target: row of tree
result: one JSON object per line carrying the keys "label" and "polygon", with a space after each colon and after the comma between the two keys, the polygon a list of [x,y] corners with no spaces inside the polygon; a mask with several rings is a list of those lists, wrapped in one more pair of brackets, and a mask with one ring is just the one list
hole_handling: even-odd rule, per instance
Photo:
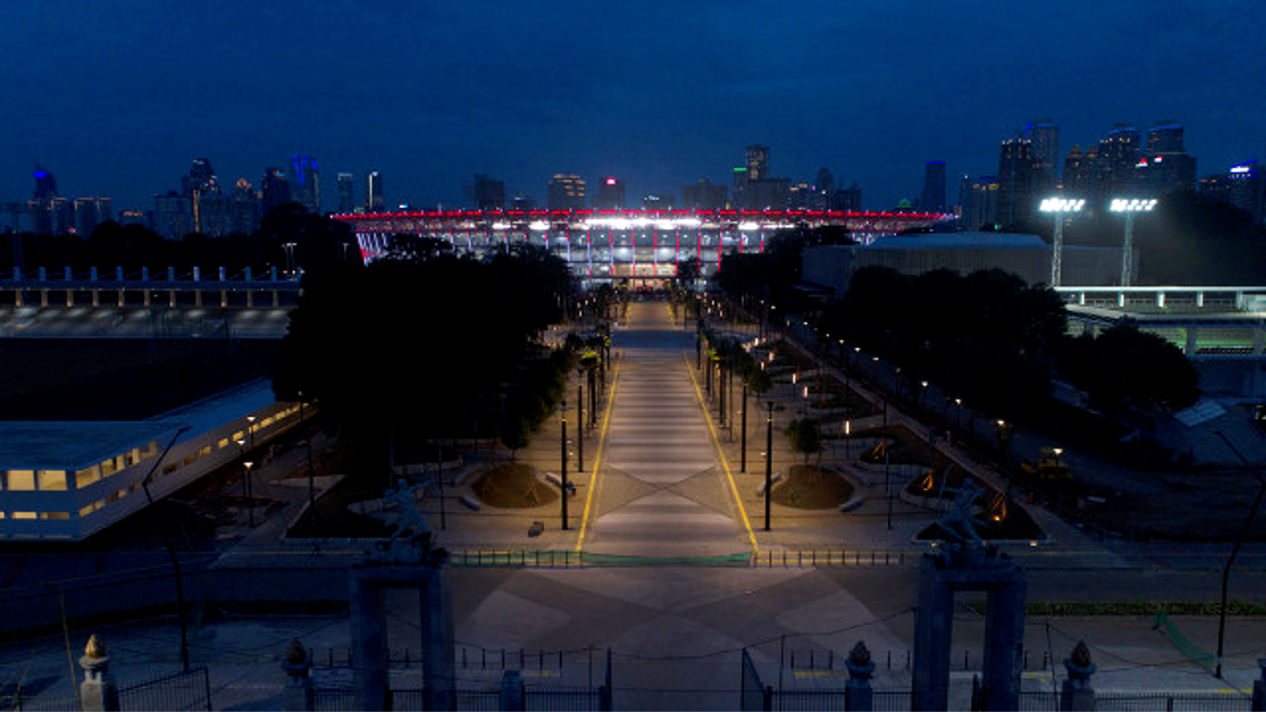
{"label": "row of tree", "polygon": [[350,426],[369,432],[408,431],[430,437],[499,433],[506,399],[513,395],[514,412],[540,418],[542,410],[552,408],[562,390],[557,376],[572,365],[571,356],[554,357],[541,345],[540,334],[562,319],[573,281],[565,263],[541,247],[521,243],[483,260],[453,254],[444,243],[420,243],[410,250],[365,266],[347,261],[328,261],[305,272],[302,293],[274,368],[273,385],[278,399],[318,402],[323,412]]}
{"label": "row of tree", "polygon": [[98,225],[90,235],[34,235],[29,233],[0,235],[0,268],[10,274],[14,265],[30,270],[40,267],[58,269],[68,266],[78,272],[94,266],[106,269],[121,265],[128,274],[137,273],[143,266],[155,270],[171,266],[184,273],[196,266],[207,268],[224,267],[233,274],[250,267],[260,273],[271,267],[283,269],[297,265],[309,266],[329,260],[359,258],[354,235],[347,224],[311,213],[296,202],[277,207],[262,221],[259,229],[251,234],[235,233],[220,238],[194,232],[177,241],[166,239],[143,225],[106,221]]}
{"label": "row of tree", "polygon": [[854,346],[881,357],[900,372],[898,387],[915,394],[921,381],[929,381],[984,410],[1008,419],[1024,418],[1047,404],[1053,378],[1065,379],[1087,393],[1094,407],[1112,415],[1131,405],[1177,409],[1193,403],[1199,396],[1197,372],[1181,351],[1163,339],[1126,325],[1111,328],[1097,338],[1068,336],[1066,311],[1058,294],[1044,286],[1028,286],[1018,276],[996,269],[963,275],[944,269],[909,277],[889,268],[871,267],[856,270],[844,298],[813,306],[781,286],[793,276],[786,254],[802,249],[806,236],[794,233],[775,237],[767,254],[728,255],[722,261],[718,282],[731,298],[751,305],[773,294],[777,315],[793,310],[813,319],[819,332],[848,343],[847,355]]}

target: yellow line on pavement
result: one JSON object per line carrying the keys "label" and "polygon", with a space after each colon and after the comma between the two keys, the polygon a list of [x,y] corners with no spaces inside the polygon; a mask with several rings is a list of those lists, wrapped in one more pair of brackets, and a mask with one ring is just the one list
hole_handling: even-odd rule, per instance
{"label": "yellow line on pavement", "polygon": [[614,403],[616,387],[622,366],[623,358],[618,358],[612,376],[612,381],[604,414],[597,451],[594,461],[580,527],[575,547],[577,553],[582,550],[595,493],[598,488],[598,482],[604,447],[606,443],[612,408]]}
{"label": "yellow line on pavement", "polygon": [[688,357],[683,354],[683,362],[690,377],[700,403],[710,435],[724,471],[752,548],[753,554],[759,554],[759,547],[748,516],[744,507],[728,461],[725,456],[715,427],[701,389],[690,365]]}

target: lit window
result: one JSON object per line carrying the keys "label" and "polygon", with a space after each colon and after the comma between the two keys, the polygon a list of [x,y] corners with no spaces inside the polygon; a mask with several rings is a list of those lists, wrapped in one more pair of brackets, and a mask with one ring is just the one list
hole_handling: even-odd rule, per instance
{"label": "lit window", "polygon": [[67,479],[65,470],[37,470],[38,485],[38,489],[42,491],[63,491],[67,490]]}
{"label": "lit window", "polygon": [[14,520],[32,520],[37,518],[37,513],[28,511],[14,511],[11,516]]}
{"label": "lit window", "polygon": [[9,470],[7,479],[8,481],[8,489],[14,491],[31,491],[35,490],[35,474],[33,470]]}
{"label": "lit window", "polygon": [[77,471],[76,474],[76,488],[83,488],[101,479],[101,472],[100,465],[94,465],[86,469]]}
{"label": "lit window", "polygon": [[69,512],[59,511],[52,512],[40,512],[40,519],[59,520],[68,520],[70,516]]}

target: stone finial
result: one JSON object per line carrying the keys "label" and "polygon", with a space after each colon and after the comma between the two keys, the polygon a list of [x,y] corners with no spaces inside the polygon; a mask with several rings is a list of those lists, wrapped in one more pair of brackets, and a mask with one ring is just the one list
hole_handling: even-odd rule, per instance
{"label": "stone finial", "polygon": [[1069,658],[1065,659],[1064,664],[1067,670],[1070,680],[1077,684],[1088,684],[1090,676],[1094,673],[1097,667],[1092,661],[1089,648],[1082,639],[1075,646]]}
{"label": "stone finial", "polygon": [[1092,665],[1091,655],[1088,647],[1083,641],[1079,641],[1072,651],[1071,658],[1072,662],[1080,667],[1088,667]]}
{"label": "stone finial", "polygon": [[85,650],[85,657],[92,659],[101,659],[107,657],[106,645],[93,633],[89,638]]}
{"label": "stone finial", "polygon": [[859,640],[850,653],[849,660],[856,665],[863,666],[870,664],[871,660],[871,655],[864,642]]}
{"label": "stone finial", "polygon": [[852,680],[862,682],[869,680],[875,669],[875,665],[872,660],[870,652],[863,641],[859,641],[850,652],[846,662],[846,666]]}
{"label": "stone finial", "polygon": [[292,665],[301,665],[307,661],[307,650],[299,640],[293,639],[289,645],[286,654],[286,662]]}
{"label": "stone finial", "polygon": [[297,639],[293,639],[288,646],[282,665],[283,670],[293,679],[304,678],[308,676],[311,666],[311,662],[306,647]]}

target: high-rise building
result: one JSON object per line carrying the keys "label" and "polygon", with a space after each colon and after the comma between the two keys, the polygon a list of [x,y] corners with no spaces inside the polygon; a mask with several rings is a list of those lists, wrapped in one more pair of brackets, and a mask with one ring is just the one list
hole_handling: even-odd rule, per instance
{"label": "high-rise building", "polygon": [[1029,123],[1026,131],[1031,143],[1033,167],[1033,189],[1036,195],[1044,195],[1053,191],[1059,183],[1060,160],[1059,153],[1059,128],[1049,119],[1039,119]]}
{"label": "high-rise building", "polygon": [[37,163],[33,172],[35,187],[28,208],[34,217],[34,233],[39,234],[59,234],[65,231],[65,226],[62,221],[58,219],[58,210],[56,204],[58,196],[55,176]]}
{"label": "high-rise building", "polygon": [[245,178],[239,178],[235,184],[229,206],[230,231],[248,234],[257,229],[261,221],[262,213],[261,196]]}
{"label": "high-rise building", "polygon": [[995,221],[1005,226],[1027,219],[1034,208],[1034,166],[1032,154],[1032,140],[1023,133],[1017,137],[1004,140],[1001,144],[998,177],[999,189]]}
{"label": "high-rise building", "polygon": [[265,218],[275,209],[281,205],[292,202],[290,187],[285,172],[278,168],[272,167],[266,169],[261,184],[261,214]]}
{"label": "high-rise building", "polygon": [[1099,160],[1103,162],[1106,171],[1108,184],[1106,188],[1110,194],[1123,194],[1133,192],[1135,180],[1135,169],[1140,157],[1140,135],[1138,129],[1134,126],[1122,124],[1113,128],[1099,143]]}
{"label": "high-rise building", "polygon": [[505,183],[500,180],[496,180],[485,174],[475,174],[474,183],[471,191],[475,208],[482,211],[504,210],[506,203]]}
{"label": "high-rise building", "polygon": [[372,171],[366,174],[365,213],[383,212],[385,206],[381,174],[377,171]]}
{"label": "high-rise building", "polygon": [[860,211],[862,208],[862,190],[858,184],[854,182],[847,188],[834,191],[830,196],[827,208],[830,210],[845,211]]}
{"label": "high-rise building", "polygon": [[726,186],[712,183],[705,178],[701,178],[698,182],[681,186],[681,208],[688,210],[720,210],[726,207],[728,195]]}
{"label": "high-rise building", "polygon": [[555,174],[548,185],[548,208],[555,211],[584,210],[586,206],[585,181],[577,175],[569,174]]}
{"label": "high-rise building", "polygon": [[658,193],[644,195],[642,201],[642,209],[648,211],[669,211],[673,210],[675,205],[674,198],[671,194]]}
{"label": "high-rise building", "polygon": [[925,165],[924,185],[920,202],[920,209],[926,212],[944,212],[946,208],[946,164],[942,161],[928,161]]}
{"label": "high-rise building", "polygon": [[190,195],[181,194],[174,190],[170,190],[166,194],[155,195],[155,206],[153,224],[153,230],[163,237],[170,240],[181,240],[187,235],[195,231],[195,224],[193,206],[193,201]]}
{"label": "high-rise building", "polygon": [[616,210],[625,208],[626,187],[623,181],[614,177],[606,177],[600,181],[598,193],[594,200],[594,208],[601,210]]}
{"label": "high-rise building", "polygon": [[113,219],[112,214],[111,199],[107,197],[84,198],[75,198],[73,202],[74,222],[75,233],[86,237],[91,234],[100,223]]}
{"label": "high-rise building", "polygon": [[972,177],[964,176],[960,189],[961,223],[966,230],[979,230],[986,226],[991,226],[997,223],[997,218],[999,191],[999,179],[995,176],[982,176]]}
{"label": "high-rise building", "polygon": [[349,214],[355,212],[354,181],[354,176],[350,173],[341,172],[337,174],[337,187],[339,199],[338,210],[339,214]]}
{"label": "high-rise building", "polygon": [[1251,214],[1255,222],[1266,221],[1266,171],[1257,160],[1251,160],[1233,166],[1226,172],[1201,179],[1199,185],[1201,193],[1227,202]]}
{"label": "high-rise building", "polygon": [[747,147],[746,152],[746,158],[747,178],[749,182],[763,180],[769,177],[769,150],[767,146],[753,144]]}
{"label": "high-rise building", "polygon": [[1153,126],[1148,132],[1146,151],[1136,165],[1136,182],[1143,192],[1150,196],[1156,196],[1179,190],[1190,190],[1196,188],[1196,159],[1188,154],[1184,147],[1183,126],[1171,123]]}
{"label": "high-rise building", "polygon": [[320,200],[319,167],[316,159],[309,155],[301,154],[295,154],[290,157],[292,173],[294,179],[291,191],[292,199],[313,214],[320,214]]}
{"label": "high-rise building", "polygon": [[219,192],[218,180],[209,158],[194,158],[192,162],[189,174],[182,178],[182,193],[189,195],[196,193],[204,194],[211,192]]}

